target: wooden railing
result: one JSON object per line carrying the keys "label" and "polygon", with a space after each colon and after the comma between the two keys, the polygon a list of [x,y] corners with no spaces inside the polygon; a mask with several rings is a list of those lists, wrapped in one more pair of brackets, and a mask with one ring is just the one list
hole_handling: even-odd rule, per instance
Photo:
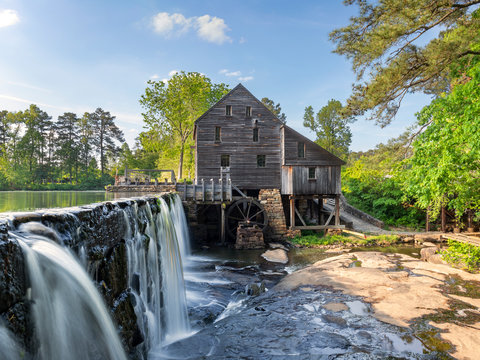
{"label": "wooden railing", "polygon": [[[153,169],[125,169],[124,176],[116,176],[115,185],[147,185],[170,184],[176,184],[175,174],[173,170]],[[170,173],[170,180],[167,178],[162,178],[163,173]]]}
{"label": "wooden railing", "polygon": [[184,200],[193,200],[199,202],[227,202],[232,201],[232,185],[230,179],[226,181],[219,179],[217,184],[212,178],[208,181],[201,179],[199,184],[176,183],[176,190],[181,198]]}

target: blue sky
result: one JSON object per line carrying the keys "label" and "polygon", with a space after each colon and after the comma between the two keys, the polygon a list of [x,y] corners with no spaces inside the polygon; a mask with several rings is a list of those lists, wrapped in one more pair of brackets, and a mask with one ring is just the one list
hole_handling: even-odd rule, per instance
{"label": "blue sky", "polygon": [[[346,59],[332,53],[333,46],[328,40],[329,32],[348,23],[349,17],[355,14],[355,8],[343,6],[342,1],[306,0],[178,1],[34,0],[0,0],[0,108],[12,111],[23,110],[31,103],[35,103],[55,118],[67,110],[79,114],[101,107],[117,117],[117,124],[123,129],[130,146],[142,128],[141,108],[138,101],[149,79],[168,79],[173,71],[195,71],[205,74],[215,82],[224,82],[233,87],[240,81],[258,98],[267,97],[280,103],[290,126],[313,139],[313,134],[302,126],[304,107],[312,105],[316,112],[332,98],[343,101],[349,96],[352,82],[355,78]],[[382,130],[372,122],[360,119],[351,125],[353,136],[351,150],[366,150],[399,134],[414,121],[414,114],[430,101],[425,95],[412,95],[407,97],[394,123]]]}

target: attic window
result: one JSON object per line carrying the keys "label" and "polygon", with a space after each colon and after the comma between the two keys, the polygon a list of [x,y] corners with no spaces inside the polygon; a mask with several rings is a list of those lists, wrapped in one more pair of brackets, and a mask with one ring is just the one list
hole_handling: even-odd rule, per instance
{"label": "attic window", "polygon": [[253,128],[253,142],[258,142],[259,140],[259,129],[257,128]]}
{"label": "attic window", "polygon": [[308,170],[308,179],[311,180],[315,180],[316,178],[316,168],[314,167],[309,167]]}
{"label": "attic window", "polygon": [[232,116],[232,105],[226,105],[225,112],[226,116]]}
{"label": "attic window", "polygon": [[250,106],[246,106],[246,117],[251,117],[252,115],[252,107]]}
{"label": "attic window", "polygon": [[266,166],[266,155],[257,155],[257,167],[260,168],[265,168]]}
{"label": "attic window", "polygon": [[215,142],[221,142],[221,127],[216,126],[215,129]]}
{"label": "attic window", "polygon": [[297,154],[298,158],[305,158],[305,143],[303,142],[298,142],[297,150]]}

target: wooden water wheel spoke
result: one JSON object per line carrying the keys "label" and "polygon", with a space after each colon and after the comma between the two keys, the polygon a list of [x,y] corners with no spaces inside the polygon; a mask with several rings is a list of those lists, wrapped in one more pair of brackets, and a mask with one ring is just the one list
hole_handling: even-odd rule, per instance
{"label": "wooden water wheel spoke", "polygon": [[263,230],[268,225],[268,220],[266,212],[262,205],[256,200],[252,198],[243,198],[233,203],[227,210],[226,217],[226,228],[228,235],[232,238],[236,238],[236,229],[240,223],[244,223],[248,225],[256,225]]}

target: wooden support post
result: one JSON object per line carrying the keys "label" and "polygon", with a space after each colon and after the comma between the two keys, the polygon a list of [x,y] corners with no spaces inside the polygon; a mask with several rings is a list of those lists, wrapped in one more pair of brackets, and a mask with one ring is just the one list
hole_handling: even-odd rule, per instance
{"label": "wooden support post", "polygon": [[229,192],[228,196],[228,200],[231,201],[232,201],[232,186],[230,177],[229,176],[227,181],[228,185],[228,192]]}
{"label": "wooden support post", "polygon": [[323,225],[324,220],[323,215],[323,211],[322,213],[323,207],[323,198],[319,198],[317,204],[317,225]]}
{"label": "wooden support post", "polygon": [[215,195],[214,180],[212,177],[211,182],[212,190],[212,194],[211,201],[214,202],[215,200]]}
{"label": "wooden support post", "polygon": [[445,208],[443,205],[441,208],[441,231],[444,232],[446,231],[446,213]]}
{"label": "wooden support post", "polygon": [[184,179],[184,185],[183,183],[184,187],[184,195],[183,197],[185,201],[187,198],[187,186],[186,179]]}
{"label": "wooden support post", "polygon": [[226,206],[225,203],[222,202],[220,208],[221,206],[221,243],[222,245],[225,244],[225,210]]}
{"label": "wooden support post", "polygon": [[335,224],[336,226],[340,225],[340,199],[338,194],[335,198]]}
{"label": "wooden support post", "polygon": [[202,201],[205,202],[205,183],[203,178],[201,179],[202,187]]}
{"label": "wooden support post", "polygon": [[294,196],[291,196],[290,199],[290,228],[293,229],[294,229],[295,225],[295,200]]}
{"label": "wooden support post", "polygon": [[219,179],[220,187],[220,200],[223,204],[223,179],[221,178]]}

